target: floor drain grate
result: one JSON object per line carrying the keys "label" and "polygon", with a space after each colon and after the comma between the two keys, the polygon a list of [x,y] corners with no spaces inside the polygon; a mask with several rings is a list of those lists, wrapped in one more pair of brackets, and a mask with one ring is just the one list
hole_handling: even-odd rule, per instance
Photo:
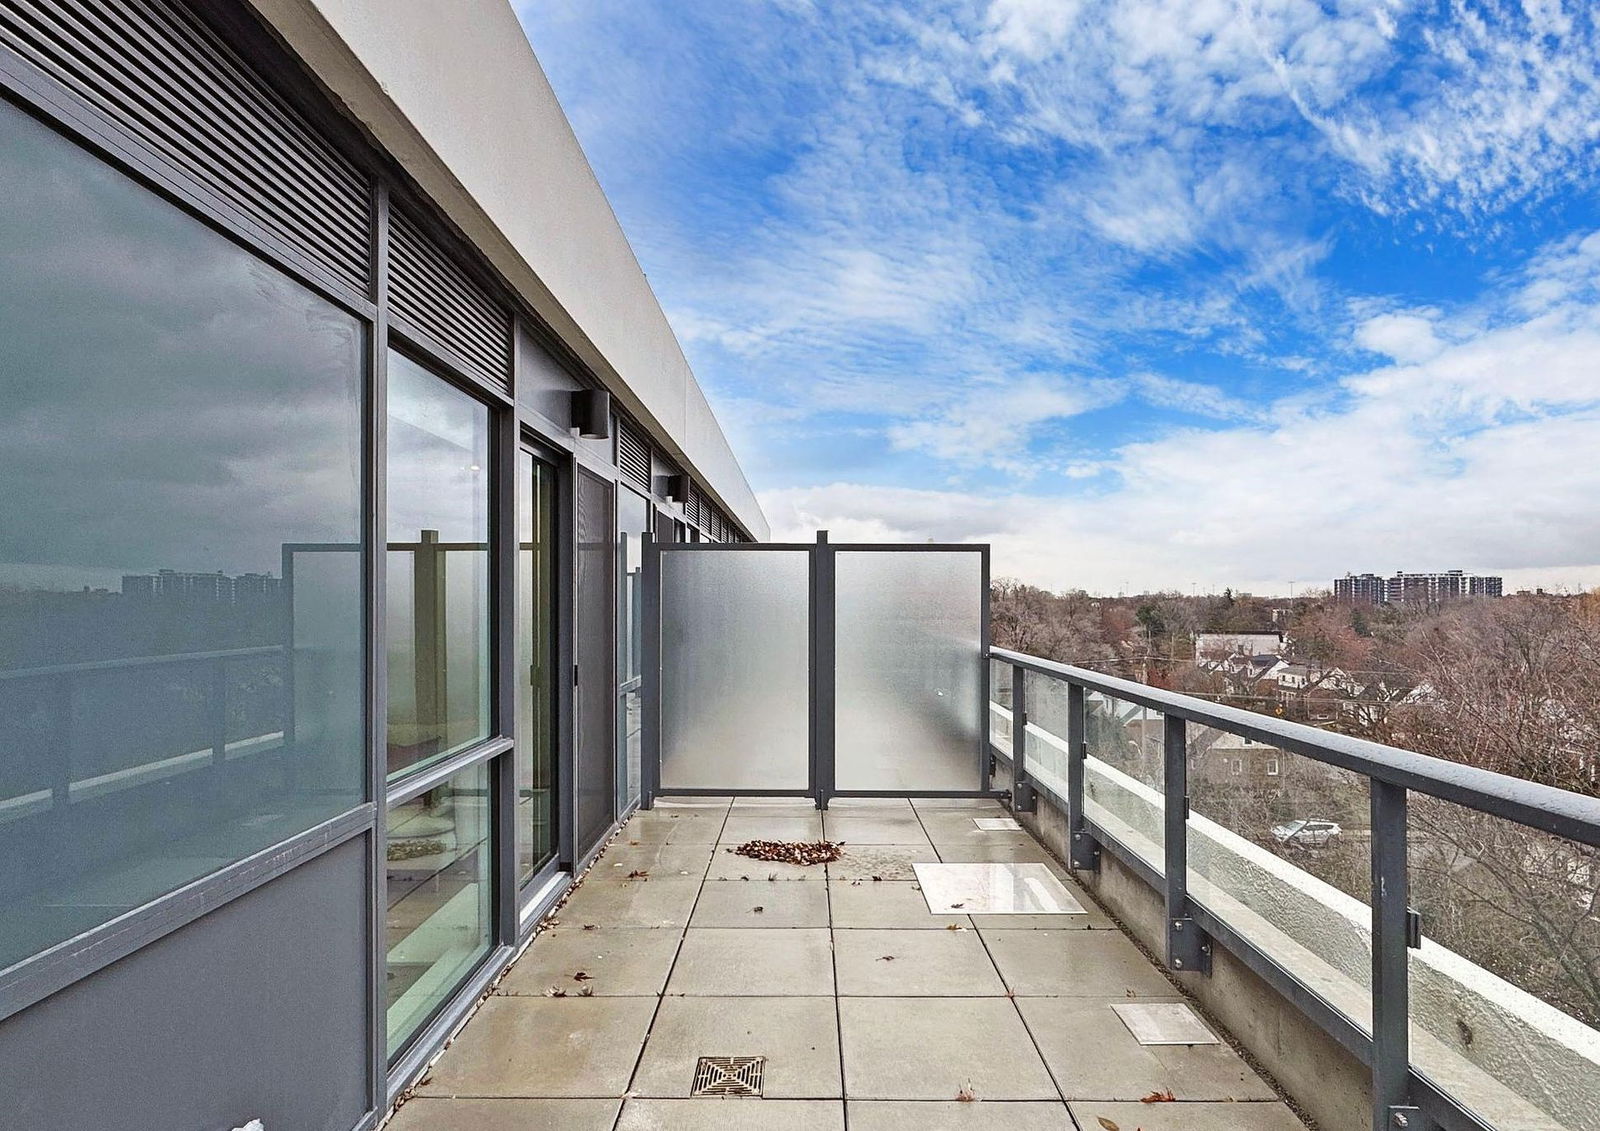
{"label": "floor drain grate", "polygon": [[758,1096],[762,1095],[764,1060],[763,1056],[742,1056],[738,1057],[702,1057],[698,1060],[691,1096]]}

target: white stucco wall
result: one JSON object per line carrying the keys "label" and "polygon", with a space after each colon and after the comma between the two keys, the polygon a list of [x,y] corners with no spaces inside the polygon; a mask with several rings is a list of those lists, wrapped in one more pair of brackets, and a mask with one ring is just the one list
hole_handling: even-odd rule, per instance
{"label": "white stucco wall", "polygon": [[769,526],[507,0],[249,0],[251,4],[350,113],[408,172],[606,385],[754,536],[768,538]]}

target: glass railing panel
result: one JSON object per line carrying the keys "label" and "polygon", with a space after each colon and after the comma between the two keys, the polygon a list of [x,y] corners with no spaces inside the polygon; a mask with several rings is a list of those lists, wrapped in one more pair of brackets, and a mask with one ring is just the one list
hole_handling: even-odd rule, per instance
{"label": "glass railing panel", "polygon": [[1040,673],[1028,671],[1024,673],[1029,724],[1025,747],[1025,767],[1029,775],[1040,787],[1062,799],[1068,797],[1068,689],[1064,682]]}
{"label": "glass railing panel", "polygon": [[988,730],[990,743],[1008,755],[1011,751],[1011,740],[1013,696],[1012,690],[1013,668],[1008,662],[990,660],[990,681],[988,715]]}
{"label": "glass railing panel", "polygon": [[1164,868],[1164,794],[1163,741],[1164,717],[1160,712],[1091,691],[1085,695],[1085,735],[1084,812],[1087,817],[1159,871]]}
{"label": "glass railing panel", "polygon": [[1410,903],[1421,914],[1422,946],[1410,952],[1411,1055],[1414,1066],[1492,1127],[1600,1129],[1600,850],[1413,792],[1409,805],[1408,870]]}
{"label": "glass railing panel", "polygon": [[1186,733],[1187,773],[1190,804],[1187,838],[1190,896],[1364,1029],[1371,1029],[1370,799],[1367,778],[1227,731],[1191,724]]}

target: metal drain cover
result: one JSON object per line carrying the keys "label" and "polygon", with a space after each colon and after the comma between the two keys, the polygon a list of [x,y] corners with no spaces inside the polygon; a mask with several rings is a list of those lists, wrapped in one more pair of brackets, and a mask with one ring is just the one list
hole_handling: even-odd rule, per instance
{"label": "metal drain cover", "polygon": [[737,1056],[733,1057],[701,1057],[698,1061],[691,1096],[762,1096],[764,1056]]}

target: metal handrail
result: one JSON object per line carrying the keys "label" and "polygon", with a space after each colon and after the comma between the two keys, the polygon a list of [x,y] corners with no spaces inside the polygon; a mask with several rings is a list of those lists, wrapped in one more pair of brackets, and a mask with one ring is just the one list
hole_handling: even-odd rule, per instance
{"label": "metal handrail", "polygon": [[1600,799],[1515,777],[1217,703],[1000,648],[990,648],[990,658],[1192,722],[1215,727],[1387,783],[1467,807],[1594,847],[1600,847]]}
{"label": "metal handrail", "polygon": [[0,681],[20,680],[97,672],[123,671],[162,666],[197,664],[281,653],[286,646],[279,644],[219,650],[168,654],[82,662],[22,669],[0,670]]}
{"label": "metal handrail", "polygon": [[[1417,792],[1590,846],[1600,847],[1600,800],[1538,783],[1264,715],[992,646],[986,656],[1012,667],[1011,750],[1013,798],[1020,812],[1031,808],[1036,792],[1047,793],[1066,809],[1070,866],[1078,871],[1098,869],[1102,844],[1164,899],[1166,914],[1166,962],[1175,972],[1209,974],[1214,939],[1284,995],[1311,1021],[1352,1051],[1371,1070],[1373,1130],[1448,1128],[1486,1131],[1484,1120],[1415,1068],[1410,1061],[1409,958],[1416,923],[1408,906],[1408,794]],[[1189,814],[1187,725],[1210,726],[1361,775],[1369,780],[1371,799],[1372,1018],[1370,1034],[1353,1024],[1297,976],[1188,894],[1188,820]],[[1159,869],[1084,815],[1087,732],[1086,694],[1092,692],[1152,709],[1163,714],[1164,867]],[[1028,712],[1025,674],[1031,671],[1067,684],[1067,797],[1032,779],[1026,768]]]}

